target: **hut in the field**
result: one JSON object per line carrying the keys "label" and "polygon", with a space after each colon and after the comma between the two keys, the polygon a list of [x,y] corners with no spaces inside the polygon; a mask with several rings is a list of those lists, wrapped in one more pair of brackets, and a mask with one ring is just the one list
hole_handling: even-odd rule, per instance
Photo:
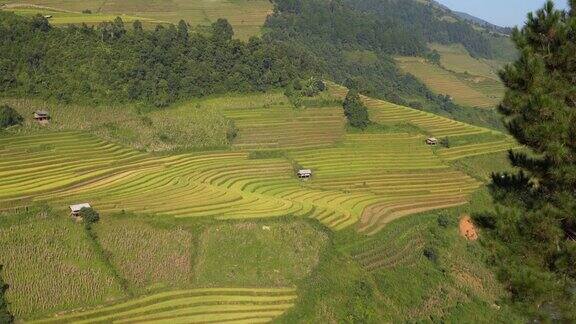
{"label": "hut in the field", "polygon": [[44,110],[39,110],[34,112],[34,120],[38,122],[38,123],[45,124],[50,120],[50,116],[48,112]]}
{"label": "hut in the field", "polygon": [[298,178],[302,180],[307,180],[311,178],[312,176],[312,170],[308,169],[302,169],[297,172],[297,174]]}
{"label": "hut in the field", "polygon": [[426,139],[426,144],[429,145],[437,145],[438,143],[438,139],[434,137],[431,137]]}
{"label": "hut in the field", "polygon": [[50,19],[54,17],[51,15],[44,15],[43,17],[47,19]]}
{"label": "hut in the field", "polygon": [[91,208],[91,205],[87,203],[79,203],[81,204],[70,205],[69,207],[71,211],[71,216],[76,217],[80,217],[80,211],[84,208]]}

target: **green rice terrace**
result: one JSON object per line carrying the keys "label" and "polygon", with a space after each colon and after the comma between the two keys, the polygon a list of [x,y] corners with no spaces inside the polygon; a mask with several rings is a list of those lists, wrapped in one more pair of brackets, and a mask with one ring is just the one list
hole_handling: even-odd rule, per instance
{"label": "green rice terrace", "polygon": [[[328,240],[347,242],[336,252],[348,259],[346,275],[368,281],[383,307],[389,313],[383,318],[420,320],[427,309],[440,316],[453,316],[458,299],[470,309],[487,312],[503,293],[479,260],[463,269],[455,259],[446,260],[450,283],[438,284],[439,271],[419,286],[418,301],[409,307],[404,294],[391,294],[385,278],[433,268],[421,253],[434,240],[427,228],[436,226],[437,210],[447,210],[454,215],[476,208],[468,203],[473,195],[482,197],[486,169],[482,158],[501,159],[504,152],[517,146],[509,135],[363,96],[374,125],[362,132],[347,127],[340,103],[347,89],[330,83],[329,90],[303,108],[294,108],[282,93],[220,96],[187,103],[166,110],[136,113],[126,109],[112,121],[97,110],[73,106],[55,106],[37,101],[16,100],[8,101],[27,118],[38,105],[52,112],[51,124],[41,127],[28,118],[23,126],[1,133],[0,140],[0,245],[19,243],[15,249],[0,249],[0,264],[4,264],[4,276],[11,286],[6,296],[16,317],[37,322],[163,322],[170,323],[215,322],[254,323],[274,320],[290,322],[307,302],[316,305],[309,318],[313,322],[322,307],[336,311],[338,300],[320,300],[317,292],[304,281],[344,261],[329,256],[336,251]],[[68,205],[87,201],[103,218],[88,232],[68,218]],[[449,258],[471,258],[455,232],[447,235],[461,249]],[[450,141],[450,146],[427,146],[425,140],[432,136]],[[302,167],[313,171],[312,180],[302,181],[294,175]],[[177,130],[183,142],[167,140],[159,134]],[[449,295],[448,305],[430,298],[439,292]],[[194,145],[195,137],[212,144],[206,147]],[[226,138],[231,126],[237,136]],[[334,289],[354,289],[325,283]],[[44,261],[32,256],[42,254]]]}

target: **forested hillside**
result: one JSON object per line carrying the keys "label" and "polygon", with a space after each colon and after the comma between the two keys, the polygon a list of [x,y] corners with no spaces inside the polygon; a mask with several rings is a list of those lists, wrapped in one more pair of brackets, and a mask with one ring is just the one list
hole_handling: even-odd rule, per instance
{"label": "forested hillside", "polygon": [[250,92],[285,86],[294,80],[313,75],[333,80],[371,96],[382,98],[395,103],[440,114],[463,121],[493,128],[502,128],[495,111],[470,109],[459,106],[448,94],[433,92],[413,76],[399,70],[392,56],[420,56],[432,62],[438,62],[439,53],[429,47],[430,42],[441,44],[460,44],[472,55],[484,58],[500,56],[506,46],[493,34],[475,29],[468,23],[442,19],[443,12],[433,6],[413,1],[372,1],[276,0],[274,13],[268,17],[262,39],[253,37],[247,42],[233,39],[234,30],[226,20],[220,19],[208,29],[191,32],[187,23],[182,21],[177,25],[158,25],[154,29],[144,28],[138,20],[127,26],[120,18],[94,26],[78,25],[55,28],[41,15],[25,18],[8,13],[0,12],[0,88],[5,96],[50,99],[60,102],[91,104],[139,102],[149,106],[163,107],[180,100],[227,92]]}
{"label": "forested hillside", "polygon": [[5,96],[34,97],[57,100],[61,102],[81,102],[90,104],[135,101],[161,107],[180,99],[234,91],[260,91],[285,85],[290,80],[309,73],[313,64],[309,56],[283,44],[268,44],[254,37],[247,43],[232,39],[233,30],[226,20],[219,20],[213,24],[209,35],[189,33],[187,24],[182,21],[176,26],[159,26],[150,31],[142,28],[141,23],[136,22],[131,26],[125,26],[119,17],[113,22],[102,24],[95,28],[84,25],[80,27],[52,28],[45,17],[23,18],[10,13],[0,12],[0,90]]}
{"label": "forested hillside", "polygon": [[490,58],[498,55],[501,51],[500,40],[490,33],[475,30],[471,25],[460,21],[451,22],[441,19],[440,14],[433,6],[413,1],[383,1],[363,0],[359,1],[289,0],[276,0],[275,13],[267,18],[265,39],[269,42],[287,44],[291,47],[302,48],[314,54],[321,62],[328,77],[347,86],[358,88],[361,92],[397,103],[438,113],[465,121],[492,127],[499,127],[499,121],[495,112],[464,109],[455,104],[446,96],[433,93],[414,77],[400,72],[390,55],[421,56],[433,61],[438,60],[438,54],[427,46],[431,42],[446,44],[458,43],[463,45],[470,53],[479,57]]}

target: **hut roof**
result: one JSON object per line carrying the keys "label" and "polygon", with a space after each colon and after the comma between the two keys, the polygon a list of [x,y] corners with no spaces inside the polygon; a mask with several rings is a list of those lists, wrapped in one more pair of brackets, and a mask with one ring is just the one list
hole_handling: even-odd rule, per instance
{"label": "hut roof", "polygon": [[308,169],[302,169],[298,171],[298,174],[302,174],[304,175],[309,174],[307,175],[312,174],[312,170]]}
{"label": "hut roof", "polygon": [[72,212],[78,212],[83,208],[91,208],[90,204],[86,203],[83,203],[79,204],[71,205],[69,206]]}
{"label": "hut roof", "polygon": [[37,111],[33,114],[40,115],[47,115],[49,114],[48,111],[43,110],[39,110]]}

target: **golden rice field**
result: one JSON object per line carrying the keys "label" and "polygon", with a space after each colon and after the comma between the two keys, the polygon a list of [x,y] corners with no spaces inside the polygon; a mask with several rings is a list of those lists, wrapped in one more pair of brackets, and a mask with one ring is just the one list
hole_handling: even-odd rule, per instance
{"label": "golden rice field", "polygon": [[[304,184],[294,178],[292,164],[285,158],[249,159],[246,152],[221,152],[190,154],[162,157],[154,157],[124,149],[87,135],[75,133],[43,135],[41,140],[33,136],[12,137],[9,143],[3,141],[4,164],[3,177],[0,181],[0,201],[7,206],[27,203],[27,199],[54,202],[63,209],[70,203],[89,200],[99,211],[106,213],[128,211],[180,218],[193,217],[213,217],[221,219],[267,217],[289,215],[313,217],[336,230],[355,224],[361,217],[364,223],[362,230],[377,229],[394,216],[466,202],[466,197],[480,185],[477,181],[445,164],[423,143],[424,137],[397,134],[347,135],[342,145],[332,148],[303,150],[287,153],[300,164],[317,172],[314,180]],[[376,206],[382,207],[377,214],[373,213]],[[9,170],[16,164],[21,165],[17,170]],[[38,156],[31,159],[31,151]]]}
{"label": "golden rice field", "polygon": [[295,288],[205,288],[199,289],[178,290],[156,294],[90,310],[68,313],[45,319],[31,322],[32,323],[88,323],[103,322],[126,323],[214,323],[218,322],[237,323],[264,323],[269,322],[293,306],[297,296]]}
{"label": "golden rice field", "polygon": [[5,8],[0,8],[0,9],[13,12],[18,15],[31,17],[40,14],[44,16],[51,16],[49,19],[50,24],[55,26],[76,25],[84,23],[88,25],[96,25],[102,22],[111,21],[115,20],[117,17],[121,17],[124,23],[132,23],[137,20],[138,20],[144,24],[165,24],[169,22],[154,19],[123,14],[112,14],[98,13],[86,14],[79,12],[57,10],[52,8],[39,6],[16,6],[12,5]]}
{"label": "golden rice field", "polygon": [[496,95],[484,93],[475,87],[474,83],[479,83],[484,79],[473,78],[467,82],[453,73],[429,62],[422,58],[414,57],[397,57],[396,61],[401,69],[405,72],[413,75],[424,83],[434,92],[438,94],[447,95],[451,96],[455,102],[465,106],[483,108],[495,108],[502,98],[501,94]]}
{"label": "golden rice field", "polygon": [[[315,218],[337,231],[357,223],[360,231],[374,234],[393,219],[414,213],[466,203],[469,195],[482,184],[450,166],[448,162],[465,157],[503,151],[516,146],[508,137],[502,136],[487,141],[434,149],[423,144],[426,136],[446,137],[479,136],[496,132],[420,111],[369,98],[364,98],[373,120],[383,124],[410,123],[422,130],[422,134],[392,133],[358,134],[344,134],[344,120],[335,107],[322,107],[297,110],[286,107],[281,93],[265,96],[266,106],[255,105],[253,98],[244,102],[240,99],[214,99],[202,103],[202,109],[231,101],[235,104],[223,110],[223,114],[235,121],[240,133],[234,144],[234,150],[173,155],[160,157],[134,151],[80,132],[66,132],[0,137],[0,151],[3,155],[0,165],[0,205],[15,206],[35,201],[55,202],[61,209],[69,203],[88,200],[101,211],[108,213],[123,211],[152,214],[175,218],[210,217],[221,219],[267,217],[290,215]],[[286,150],[280,157],[253,160],[245,148],[274,148]],[[315,170],[314,180],[303,183],[294,177],[294,164]],[[342,96],[345,90],[332,85],[332,91],[336,97]]]}
{"label": "golden rice field", "polygon": [[343,139],[345,120],[341,107],[327,107],[304,109],[295,109],[286,105],[286,107],[250,109],[238,109],[230,108],[223,111],[224,115],[234,120],[236,125],[240,130],[238,138],[234,141],[234,147],[238,149],[273,149],[277,148],[290,149],[312,147],[331,146]]}
{"label": "golden rice field", "polygon": [[437,51],[440,55],[440,60],[441,66],[452,72],[461,73],[467,73],[473,75],[491,79],[496,81],[500,81],[497,73],[498,69],[502,67],[504,63],[495,60],[477,59],[472,57],[462,45],[458,44],[444,45],[435,43],[428,46],[432,49]]}
{"label": "golden rice field", "polygon": [[[159,0],[148,1],[128,0],[89,1],[84,0],[7,0],[7,6],[19,8],[33,5],[43,13],[51,11],[55,24],[71,24],[85,22],[96,22],[113,19],[117,16],[125,15],[126,21],[130,21],[137,18],[146,22],[153,23],[165,22],[176,23],[182,18],[193,26],[200,25],[208,25],[220,18],[226,18],[234,28],[235,36],[241,39],[247,39],[251,36],[259,34],[267,16],[272,10],[272,4],[266,0],[196,0],[192,1],[180,0],[163,1]],[[93,16],[80,14],[86,9],[91,10]]]}

